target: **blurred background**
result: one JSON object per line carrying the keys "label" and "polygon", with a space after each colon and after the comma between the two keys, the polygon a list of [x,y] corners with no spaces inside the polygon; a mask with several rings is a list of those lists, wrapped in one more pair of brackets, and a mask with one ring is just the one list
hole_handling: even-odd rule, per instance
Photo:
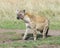
{"label": "blurred background", "polygon": [[0,28],[9,29],[25,29],[25,25],[23,21],[19,20],[16,19],[16,11],[17,9],[21,10],[25,9],[25,10],[34,14],[37,14],[41,16],[46,16],[50,21],[50,29],[55,29],[53,30],[60,29],[60,0],[0,0]]}

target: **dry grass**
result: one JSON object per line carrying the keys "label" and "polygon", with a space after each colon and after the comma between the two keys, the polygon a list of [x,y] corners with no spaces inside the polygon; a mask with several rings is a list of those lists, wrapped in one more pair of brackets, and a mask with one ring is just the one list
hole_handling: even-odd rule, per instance
{"label": "dry grass", "polygon": [[[16,13],[15,13],[16,9],[20,9],[21,10],[21,9],[26,9],[27,11],[33,12],[39,14],[39,15],[45,15],[45,16],[59,16],[59,13],[60,13],[60,1],[59,0],[37,0],[37,3],[36,0],[0,0],[0,18],[2,19],[4,17],[4,18],[8,18],[8,19],[14,19],[15,17],[12,16],[16,16]],[[2,16],[3,16],[3,17]],[[5,17],[4,16],[5,16]]]}
{"label": "dry grass", "polygon": [[[16,9],[22,10],[21,9],[26,9],[27,11],[32,13],[33,12],[34,14],[43,15],[43,16],[47,16],[51,22],[51,26],[57,26],[57,28],[60,27],[59,23],[60,24],[59,22],[60,22],[60,0],[37,0],[37,1],[36,0],[0,0],[0,24],[4,24],[5,21],[9,20],[8,21],[12,21],[14,23],[14,21],[16,21],[17,19],[16,19]],[[3,21],[4,21],[4,22]],[[2,22],[3,22],[3,23]],[[10,24],[10,23],[9,24]],[[17,24],[17,23],[16,23]],[[1,28],[1,27],[0,28]],[[4,27],[3,27],[4,28]],[[52,27],[51,27],[52,28]],[[55,28],[55,27],[54,28]]]}

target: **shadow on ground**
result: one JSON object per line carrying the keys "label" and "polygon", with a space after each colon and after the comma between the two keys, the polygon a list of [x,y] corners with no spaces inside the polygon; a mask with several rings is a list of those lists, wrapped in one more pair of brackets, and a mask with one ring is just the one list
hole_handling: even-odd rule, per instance
{"label": "shadow on ground", "polygon": [[[33,40],[34,38],[32,33],[28,34],[25,40]],[[41,34],[37,34],[37,38],[38,40],[43,37]],[[47,35],[47,37],[51,37],[51,35]],[[25,34],[22,34],[22,38],[23,36]]]}

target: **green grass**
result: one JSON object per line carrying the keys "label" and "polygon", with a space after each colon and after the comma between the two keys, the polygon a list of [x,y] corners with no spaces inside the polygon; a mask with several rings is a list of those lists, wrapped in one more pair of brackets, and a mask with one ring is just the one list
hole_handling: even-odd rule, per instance
{"label": "green grass", "polygon": [[[0,48],[21,48],[21,47],[25,48],[29,48],[36,47],[42,45],[60,45],[60,36],[51,36],[44,39],[43,39],[40,37],[38,37],[36,41],[30,40],[22,40],[23,34],[22,34],[15,32],[1,32],[0,35]],[[32,37],[33,37],[33,36],[32,35]]]}
{"label": "green grass", "polygon": [[58,24],[59,25],[53,24],[51,26],[50,24],[50,29],[53,30],[60,30],[60,25]]}
{"label": "green grass", "polygon": [[8,20],[10,21],[7,20],[5,21],[1,21],[0,24],[0,28],[9,29],[25,29],[25,25],[23,21],[12,21]]}
{"label": "green grass", "polygon": [[[1,32],[0,35],[0,47],[5,48],[11,48],[9,47],[16,48],[20,47],[31,48],[36,46],[45,45],[60,45],[60,36],[51,36],[44,39],[40,38],[42,37],[37,37],[39,38],[35,41],[31,40],[28,40],[24,41],[19,39],[22,39],[23,35],[19,33],[13,32]],[[4,40],[5,43],[3,43]],[[1,42],[2,42],[2,43],[1,44]]]}
{"label": "green grass", "polygon": [[29,48],[36,47],[42,45],[60,45],[60,36],[56,36],[58,37],[49,37],[45,39],[43,39],[41,38],[35,41],[32,40],[28,41],[29,40],[25,41],[16,41],[9,43],[4,43],[0,44],[0,47],[4,48],[2,47],[6,48],[13,47],[11,48],[16,48],[20,47]]}
{"label": "green grass", "polygon": [[53,21],[50,23],[50,29],[55,30],[60,30],[60,21],[55,21],[57,20]]}
{"label": "green grass", "polygon": [[[6,20],[5,21],[1,21],[0,24],[0,28],[9,29],[25,29],[26,27],[25,28],[25,23],[23,21],[19,20],[14,21]],[[59,30],[60,28],[60,21],[54,21],[50,22],[50,26],[49,24],[50,28],[50,29],[55,30]]]}

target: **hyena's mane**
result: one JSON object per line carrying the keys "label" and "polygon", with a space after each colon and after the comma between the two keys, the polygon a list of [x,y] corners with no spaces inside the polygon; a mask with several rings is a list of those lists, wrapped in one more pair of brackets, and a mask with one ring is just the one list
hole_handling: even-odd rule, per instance
{"label": "hyena's mane", "polygon": [[27,16],[31,19],[29,20],[36,21],[36,16],[32,15],[34,14],[29,13],[25,13],[25,16]]}
{"label": "hyena's mane", "polygon": [[35,16],[30,13],[25,13],[25,16],[26,14],[29,18],[33,18]]}

